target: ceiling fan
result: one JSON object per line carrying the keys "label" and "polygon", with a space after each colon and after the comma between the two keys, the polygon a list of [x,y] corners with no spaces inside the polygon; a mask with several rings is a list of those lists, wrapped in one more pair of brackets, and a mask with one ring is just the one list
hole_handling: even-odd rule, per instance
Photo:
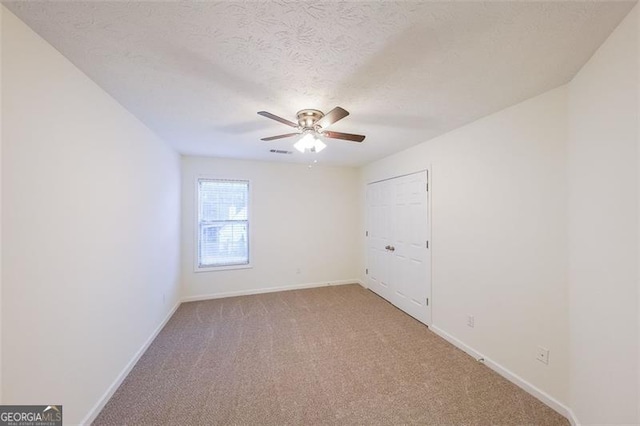
{"label": "ceiling fan", "polygon": [[263,141],[268,141],[300,135],[305,135],[293,146],[301,152],[308,150],[312,152],[320,152],[326,145],[317,137],[322,136],[329,138],[340,139],[355,142],[362,142],[366,137],[362,135],[330,131],[326,130],[326,128],[349,115],[349,112],[338,106],[333,109],[326,114],[318,110],[312,109],[303,109],[297,113],[297,124],[293,122],[265,111],[259,111],[258,114],[297,129],[297,132],[262,138]]}

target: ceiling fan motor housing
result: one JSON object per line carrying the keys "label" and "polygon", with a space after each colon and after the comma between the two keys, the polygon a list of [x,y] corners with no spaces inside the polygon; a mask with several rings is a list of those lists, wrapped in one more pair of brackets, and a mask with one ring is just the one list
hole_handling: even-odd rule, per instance
{"label": "ceiling fan motor housing", "polygon": [[315,123],[325,115],[321,111],[313,109],[303,109],[297,113],[297,117],[299,126],[303,129],[310,129],[315,130]]}

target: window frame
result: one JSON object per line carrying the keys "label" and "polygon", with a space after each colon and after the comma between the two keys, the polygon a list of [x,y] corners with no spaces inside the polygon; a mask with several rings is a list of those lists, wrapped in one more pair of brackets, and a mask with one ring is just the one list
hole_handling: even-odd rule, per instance
{"label": "window frame", "polygon": [[[194,240],[193,244],[194,252],[194,259],[193,264],[194,268],[194,272],[209,272],[247,269],[253,268],[252,259],[253,236],[252,215],[252,182],[250,179],[238,177],[203,175],[196,175],[194,181]],[[216,181],[231,181],[246,182],[248,186],[247,213],[248,241],[248,264],[212,266],[201,266],[199,260],[200,228],[199,212],[200,206],[199,182],[203,180]]]}

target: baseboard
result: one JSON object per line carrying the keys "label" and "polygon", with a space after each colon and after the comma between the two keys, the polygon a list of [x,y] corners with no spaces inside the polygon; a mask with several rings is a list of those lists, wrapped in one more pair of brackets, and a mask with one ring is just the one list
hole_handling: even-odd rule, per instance
{"label": "baseboard", "polygon": [[142,346],[136,353],[111,385],[94,406],[80,423],[82,425],[89,425],[93,422],[109,400],[136,364],[141,357],[151,344],[166,324],[176,311],[181,303],[179,300],[156,328]]}
{"label": "baseboard", "polygon": [[314,283],[296,284],[296,285],[271,287],[258,289],[243,290],[230,292],[214,293],[204,295],[200,295],[183,297],[181,301],[184,302],[189,302],[223,298],[248,295],[294,290],[330,286],[353,284],[359,283],[359,279],[350,279],[344,280],[327,281]]}
{"label": "baseboard", "polygon": [[359,279],[355,280],[355,282],[361,286],[366,289],[368,289],[368,288],[366,284],[363,280]]}
{"label": "baseboard", "polygon": [[494,371],[530,394],[557,412],[565,417],[575,426],[579,424],[572,411],[566,406],[540,389],[525,380],[519,376],[496,362],[485,356],[473,348],[436,326],[432,325],[429,328],[438,335],[471,356],[475,359],[482,362]]}
{"label": "baseboard", "polygon": [[573,412],[569,407],[568,409],[568,413],[567,417],[569,421],[572,426],[577,426],[581,425],[577,418]]}

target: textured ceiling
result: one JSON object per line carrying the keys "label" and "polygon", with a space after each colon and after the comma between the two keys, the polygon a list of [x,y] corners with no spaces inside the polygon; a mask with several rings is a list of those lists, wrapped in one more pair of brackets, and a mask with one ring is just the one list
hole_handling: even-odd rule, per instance
{"label": "textured ceiling", "polygon": [[[120,1],[8,2],[4,4],[122,104],[183,154],[304,162],[316,159],[325,164],[361,165],[429,139],[498,110],[568,82],[630,10],[635,2],[384,2],[302,2],[281,0],[252,2],[126,2]],[[299,108],[317,108],[326,112],[338,104],[352,113],[330,129],[368,135],[362,144],[330,139],[326,150],[317,154],[276,155],[268,149],[291,149],[294,138],[264,143],[258,138],[290,132],[290,128],[255,114],[263,109],[293,121]]]}

